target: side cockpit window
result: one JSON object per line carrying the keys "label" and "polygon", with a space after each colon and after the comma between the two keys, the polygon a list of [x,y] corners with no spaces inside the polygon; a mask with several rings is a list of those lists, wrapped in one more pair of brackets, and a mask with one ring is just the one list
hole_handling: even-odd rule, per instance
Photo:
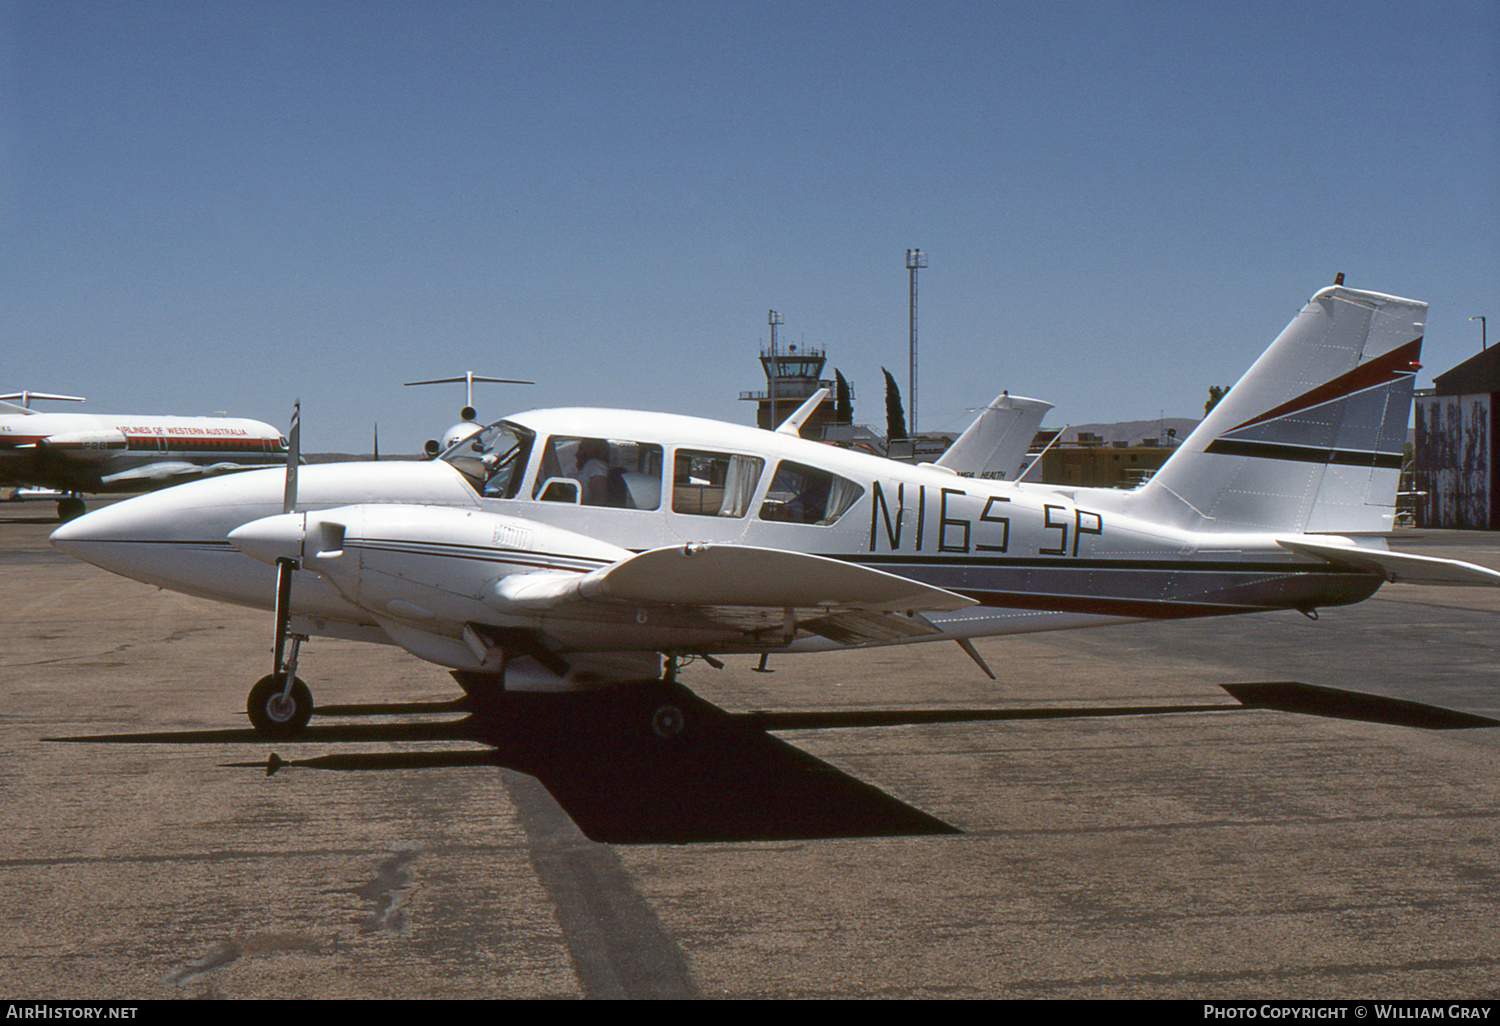
{"label": "side cockpit window", "polygon": [[783,460],[779,465],[760,510],[761,520],[807,524],[828,525],[838,520],[863,494],[863,488],[853,482],[824,470]]}
{"label": "side cockpit window", "polygon": [[660,445],[617,439],[571,436],[552,436],[545,443],[532,497],[541,501],[655,511],[660,506],[663,451]]}
{"label": "side cockpit window", "polygon": [[680,449],[675,452],[672,494],[672,509],[674,513],[726,517],[743,517],[747,514],[764,466],[764,459],[751,456]]}

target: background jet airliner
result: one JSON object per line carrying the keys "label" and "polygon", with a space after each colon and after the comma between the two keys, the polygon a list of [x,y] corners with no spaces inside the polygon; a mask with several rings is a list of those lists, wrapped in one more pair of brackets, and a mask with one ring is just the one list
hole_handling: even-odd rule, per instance
{"label": "background jet airliner", "polygon": [[[58,502],[58,518],[68,520],[85,512],[85,505],[79,494],[146,490],[255,466],[267,466],[284,462],[288,446],[278,430],[258,420],[222,417],[183,417],[127,414],[107,415],[41,412],[24,405],[32,399],[84,401],[78,397],[22,392],[0,396],[0,483],[41,486],[69,494]],[[6,401],[20,398],[23,406]]]}
{"label": "background jet airliner", "polygon": [[[497,688],[569,689],[669,679],[681,658],[956,640],[982,665],[969,639],[1002,634],[1283,609],[1307,611],[1362,601],[1388,581],[1500,585],[1500,573],[1467,563],[1391,552],[1381,534],[1389,531],[1426,309],[1420,302],[1336,286],[1321,290],[1154,477],[1137,490],[1070,489],[961,476],[942,466],[900,464],[803,440],[795,434],[805,408],[774,432],[685,417],[616,410],[566,409],[528,412],[491,425],[429,463],[318,465],[294,475],[267,471],[202,482],[116,504],[57,529],[54,545],[102,567],[167,589],[277,610],[274,670],[253,687],[247,709],[262,733],[295,734],[313,711],[311,695],[295,674],[299,641],[315,634],[387,642],[451,669],[472,697]],[[682,728],[676,711],[663,706],[654,724],[664,736]]]}
{"label": "background jet airliner", "polygon": [[521,384],[534,384],[534,382],[515,379],[506,379],[477,375],[470,371],[461,376],[406,382],[407,386],[455,383],[464,383],[466,387],[465,405],[459,411],[460,420],[445,431],[440,441],[435,439],[427,442],[425,448],[428,457],[434,457],[444,450],[479,431],[482,426],[477,420],[478,414],[473,402],[473,383],[478,382]]}

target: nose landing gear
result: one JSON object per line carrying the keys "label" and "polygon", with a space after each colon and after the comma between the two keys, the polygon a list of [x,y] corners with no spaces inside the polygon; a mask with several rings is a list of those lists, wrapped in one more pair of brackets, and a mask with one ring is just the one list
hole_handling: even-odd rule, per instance
{"label": "nose landing gear", "polygon": [[[313,700],[309,689],[303,681],[295,676],[300,645],[308,636],[289,632],[291,576],[297,565],[296,561],[289,558],[277,559],[278,578],[275,610],[276,630],[273,672],[257,681],[250,691],[247,701],[247,712],[255,730],[265,737],[283,739],[292,737],[302,732],[313,714]],[[288,639],[292,647],[283,662],[283,655]]]}

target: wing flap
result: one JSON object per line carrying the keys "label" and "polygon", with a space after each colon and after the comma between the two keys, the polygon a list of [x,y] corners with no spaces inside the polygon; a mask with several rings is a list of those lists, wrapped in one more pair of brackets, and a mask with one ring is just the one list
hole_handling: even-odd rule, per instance
{"label": "wing flap", "polygon": [[851,646],[892,643],[897,641],[940,633],[940,629],[920,615],[904,615],[899,613],[852,610],[809,620],[800,621],[797,626],[841,645]]}

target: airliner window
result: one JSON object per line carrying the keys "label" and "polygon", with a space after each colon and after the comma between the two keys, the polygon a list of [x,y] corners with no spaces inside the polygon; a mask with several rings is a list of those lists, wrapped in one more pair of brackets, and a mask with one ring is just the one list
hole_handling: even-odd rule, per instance
{"label": "airliner window", "polygon": [[554,435],[545,442],[532,498],[548,502],[561,502],[629,509],[654,510],[660,507],[663,453],[662,446],[628,440]]}
{"label": "airliner window", "polygon": [[492,425],[457,443],[440,457],[463,473],[473,487],[487,497],[514,498],[519,489],[534,439],[534,434],[514,425],[501,423]]}
{"label": "airliner window", "polygon": [[779,465],[760,510],[762,520],[822,525],[832,524],[860,498],[864,489],[853,482],[823,470],[783,460]]}
{"label": "airliner window", "polygon": [[678,449],[675,454],[672,499],[673,512],[705,516],[742,517],[747,514],[765,462],[758,457]]}

